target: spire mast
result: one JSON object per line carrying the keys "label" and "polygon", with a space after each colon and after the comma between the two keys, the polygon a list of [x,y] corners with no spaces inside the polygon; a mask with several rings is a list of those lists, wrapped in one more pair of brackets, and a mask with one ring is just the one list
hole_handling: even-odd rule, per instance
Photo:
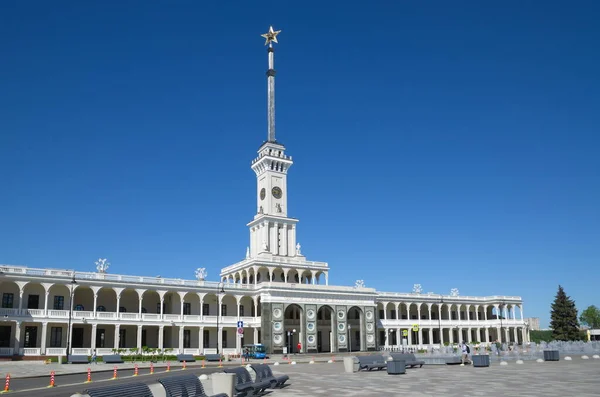
{"label": "spire mast", "polygon": [[275,131],[275,76],[276,72],[274,68],[274,51],[273,42],[278,44],[277,35],[282,31],[274,31],[272,26],[270,26],[269,31],[261,36],[266,39],[265,45],[268,45],[268,68],[267,72],[268,108],[268,142],[276,142]]}

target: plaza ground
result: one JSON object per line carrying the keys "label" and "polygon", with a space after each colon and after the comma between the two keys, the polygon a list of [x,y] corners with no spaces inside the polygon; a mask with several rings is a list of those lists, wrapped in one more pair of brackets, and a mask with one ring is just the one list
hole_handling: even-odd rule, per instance
{"label": "plaza ground", "polygon": [[[386,371],[377,371],[353,373],[344,373],[343,362],[329,363],[322,361],[310,364],[298,360],[298,365],[283,364],[272,367],[275,373],[284,373],[290,376],[289,387],[269,393],[272,397],[333,395],[356,396],[393,396],[408,395],[412,397],[425,396],[504,396],[508,395],[531,396],[597,396],[600,389],[600,379],[597,374],[600,369],[600,360],[583,360],[578,356],[573,356],[573,361],[543,362],[527,361],[520,365],[511,360],[505,367],[495,362],[488,368],[474,368],[470,366],[459,366],[433,365],[407,370],[406,375],[388,375]],[[89,387],[99,387],[104,384],[136,382],[153,383],[159,378],[182,373],[180,364],[174,364],[169,374],[164,372],[164,367],[156,367],[155,375],[150,375],[146,367],[138,376],[133,378],[131,365],[120,364],[120,380],[107,381],[113,374],[109,371],[103,372],[109,365],[99,364],[94,370],[94,382],[90,385],[83,384],[84,379],[79,372],[57,376],[58,387],[47,389],[48,377],[15,378],[14,395],[34,395],[44,397],[68,397]],[[209,374],[220,370],[214,363],[202,370],[198,363],[188,367],[187,372],[197,374]],[[9,365],[15,374],[21,368],[27,367],[27,363],[0,363],[0,371],[5,371]],[[87,366],[63,366],[75,371],[87,370]],[[212,388],[209,381],[204,382],[208,393]]]}

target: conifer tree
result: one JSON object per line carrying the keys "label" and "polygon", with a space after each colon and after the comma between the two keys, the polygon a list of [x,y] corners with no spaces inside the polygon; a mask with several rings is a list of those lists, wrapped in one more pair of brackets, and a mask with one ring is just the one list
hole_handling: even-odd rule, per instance
{"label": "conifer tree", "polygon": [[562,341],[581,340],[581,334],[579,329],[578,314],[575,303],[571,298],[567,296],[562,287],[559,285],[557,294],[551,308],[551,319],[550,326],[552,330],[553,339]]}

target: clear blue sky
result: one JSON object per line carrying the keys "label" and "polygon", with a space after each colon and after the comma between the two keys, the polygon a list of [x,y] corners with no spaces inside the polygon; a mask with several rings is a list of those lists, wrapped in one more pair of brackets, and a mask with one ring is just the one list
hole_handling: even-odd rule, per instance
{"label": "clear blue sky", "polygon": [[550,304],[560,283],[581,309],[598,301],[600,242],[600,6],[597,2],[511,1],[492,6],[481,1],[367,2],[232,2],[153,1],[58,2],[8,1],[0,2],[0,263],[93,271],[97,257],[109,258],[112,273],[192,278],[197,267],[208,267],[209,279],[217,279],[220,268],[243,259],[248,241],[247,223],[255,212],[255,177],[249,164],[266,135],[266,53],[261,36],[271,24],[282,31],[277,49],[277,135],[297,162],[289,173],[289,213],[300,219],[299,240],[308,259],[330,262],[332,283],[351,286],[357,278],[383,291],[409,291],[419,282],[427,292],[446,293],[456,286],[463,295],[522,295],[527,316],[539,316],[547,326]]}

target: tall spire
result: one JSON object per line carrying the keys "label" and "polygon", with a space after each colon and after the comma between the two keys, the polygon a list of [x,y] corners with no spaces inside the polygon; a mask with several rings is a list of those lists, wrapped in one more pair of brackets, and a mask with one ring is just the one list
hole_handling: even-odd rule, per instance
{"label": "tall spire", "polygon": [[275,76],[276,72],[274,68],[274,51],[273,42],[278,44],[277,36],[281,31],[275,31],[271,25],[269,31],[261,36],[266,39],[265,45],[268,45],[268,68],[267,72],[268,100],[268,142],[276,142],[275,131]]}

